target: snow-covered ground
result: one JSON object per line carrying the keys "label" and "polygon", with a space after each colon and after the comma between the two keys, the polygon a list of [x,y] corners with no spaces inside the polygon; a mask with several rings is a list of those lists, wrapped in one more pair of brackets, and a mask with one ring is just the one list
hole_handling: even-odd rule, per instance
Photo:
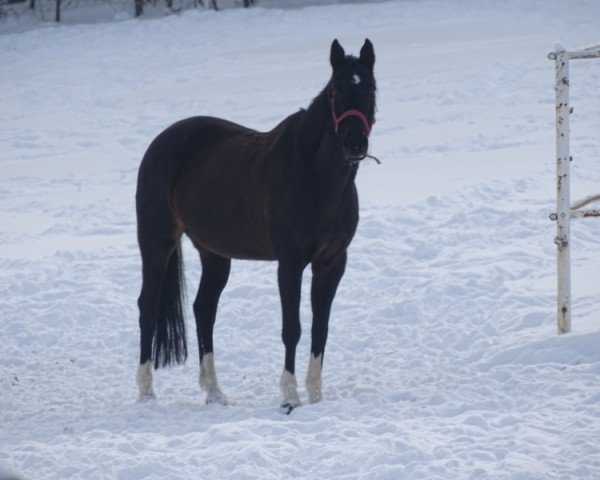
{"label": "snow-covered ground", "polygon": [[[26,479],[252,479],[311,478],[360,479],[599,479],[600,468],[600,221],[591,218],[573,225],[573,333],[558,337],[555,322],[555,225],[547,217],[554,209],[554,64],[545,57],[558,40],[571,49],[600,41],[600,2],[593,0],[479,1],[425,0],[320,6],[297,9],[241,9],[219,12],[187,11],[178,16],[94,24],[48,25],[26,31],[0,30],[0,468]],[[274,263],[236,262],[221,302],[215,336],[217,370],[231,406],[206,406],[198,385],[195,342],[187,365],[155,373],[158,403],[138,404],[135,377],[138,353],[137,300],[140,284],[140,263],[135,236],[134,192],[137,167],[150,140],[171,122],[195,114],[214,114],[264,131],[311,100],[327,82],[329,45],[336,36],[349,52],[357,52],[366,36],[375,43],[379,109],[370,149],[384,164],[366,163],[359,170],[361,221],[334,307],[324,373],[324,402],[296,409],[290,416],[280,414],[278,380],[284,362]],[[600,191],[600,60],[572,62],[572,104],[573,198]],[[300,380],[307,368],[310,313],[306,280],[302,308],[304,335],[298,350]],[[200,272],[195,250],[184,244],[189,298],[193,298]]]}

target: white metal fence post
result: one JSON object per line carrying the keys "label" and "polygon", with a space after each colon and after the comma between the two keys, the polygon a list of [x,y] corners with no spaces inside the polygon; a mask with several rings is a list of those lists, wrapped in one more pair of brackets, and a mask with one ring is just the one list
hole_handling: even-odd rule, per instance
{"label": "white metal fence post", "polygon": [[558,275],[557,312],[558,334],[566,333],[571,330],[571,278],[570,255],[570,224],[571,218],[580,218],[596,216],[600,216],[600,210],[579,210],[584,206],[594,201],[600,200],[600,195],[591,195],[571,205],[570,200],[570,164],[571,160],[569,135],[570,131],[570,124],[569,120],[572,109],[569,104],[569,59],[600,58],[600,45],[576,51],[566,51],[563,46],[557,45],[556,50],[548,55],[550,59],[556,61],[556,146],[557,184],[557,211],[549,217],[557,222],[557,234],[555,241],[557,248],[557,267]]}
{"label": "white metal fence post", "polygon": [[557,246],[558,294],[558,334],[571,331],[571,319],[570,298],[571,294],[570,275],[570,162],[569,135],[569,118],[570,114],[569,97],[569,53],[565,51],[556,51],[556,114],[557,188],[557,235],[555,239]]}

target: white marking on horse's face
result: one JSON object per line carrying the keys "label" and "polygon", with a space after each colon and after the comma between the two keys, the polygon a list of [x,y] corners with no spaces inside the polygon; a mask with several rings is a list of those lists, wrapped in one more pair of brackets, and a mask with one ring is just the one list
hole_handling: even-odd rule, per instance
{"label": "white marking on horse's face", "polygon": [[352,83],[356,85],[358,85],[361,81],[361,79],[359,75],[355,73],[352,78]]}

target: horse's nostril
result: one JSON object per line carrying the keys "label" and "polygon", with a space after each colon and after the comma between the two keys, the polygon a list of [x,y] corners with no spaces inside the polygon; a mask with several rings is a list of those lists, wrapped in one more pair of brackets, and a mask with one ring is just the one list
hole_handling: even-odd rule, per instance
{"label": "horse's nostril", "polygon": [[351,153],[359,153],[367,150],[367,145],[360,144],[358,143],[353,143],[345,146],[346,150]]}

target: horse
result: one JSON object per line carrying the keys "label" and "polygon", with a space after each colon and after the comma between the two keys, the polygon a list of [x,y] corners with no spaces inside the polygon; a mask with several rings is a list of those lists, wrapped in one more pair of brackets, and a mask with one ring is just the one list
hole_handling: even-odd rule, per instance
{"label": "horse", "polygon": [[308,107],[290,115],[268,132],[260,132],[220,118],[197,116],[178,121],[160,133],[150,144],[139,166],[136,196],[137,234],[142,263],[142,286],[139,298],[140,360],[136,377],[141,401],[156,399],[152,384],[153,369],[186,362],[187,348],[182,299],[183,276],[181,238],[185,233],[199,253],[202,271],[198,294],[193,304],[200,361],[199,384],[206,393],[206,402],[227,405],[227,399],[218,384],[213,353],[213,331],[219,299],[228,279],[232,259],[278,261],[277,275],[282,315],[282,338],[285,349],[284,367],[280,382],[283,399],[280,407],[288,413],[302,404],[298,394],[295,373],[295,353],[301,334],[300,301],[303,270],[310,264],[312,269],[311,294],[312,320],[311,347],[306,385],[309,403],[317,403],[323,398],[321,377],[331,306],[347,263],[347,250],[356,231],[359,218],[358,198],[355,180],[360,162],[368,156],[369,136],[375,120],[376,83],[373,72],[375,57],[372,41],[366,39],[358,57],[347,55],[336,38],[330,48],[331,78]]}

